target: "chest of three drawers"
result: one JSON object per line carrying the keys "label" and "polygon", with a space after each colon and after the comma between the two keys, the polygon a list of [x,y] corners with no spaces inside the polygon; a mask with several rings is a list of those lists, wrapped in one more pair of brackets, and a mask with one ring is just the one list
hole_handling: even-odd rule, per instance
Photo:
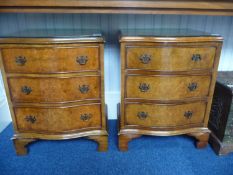
{"label": "chest of three drawers", "polygon": [[201,148],[206,146],[209,136],[209,130],[207,126],[212,99],[220,53],[222,42],[222,38],[217,36],[197,37],[154,37],[124,36],[123,33],[120,39],[121,45],[121,103],[118,108],[119,128],[119,149],[123,151],[127,150],[129,141],[142,135],[167,136],[185,134],[193,136],[198,140],[197,147]]}
{"label": "chest of three drawers", "polygon": [[97,36],[96,38],[58,39],[55,40],[47,38],[41,39],[32,38],[16,39],[1,39],[1,62],[4,81],[7,94],[15,132],[13,139],[17,154],[26,154],[27,150],[26,145],[39,139],[47,139],[51,140],[68,139],[83,137],[97,141],[99,144],[99,150],[104,152],[107,148],[107,137],[104,95],[103,44],[103,38]]}

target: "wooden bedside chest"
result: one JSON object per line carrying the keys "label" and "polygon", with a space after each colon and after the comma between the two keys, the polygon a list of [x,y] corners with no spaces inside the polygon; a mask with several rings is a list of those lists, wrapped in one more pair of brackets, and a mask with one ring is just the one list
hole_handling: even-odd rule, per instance
{"label": "wooden bedside chest", "polygon": [[217,71],[222,43],[222,37],[201,32],[183,29],[179,30],[157,29],[159,30],[122,30],[120,35],[121,63],[121,103],[119,107],[119,149],[123,151],[127,150],[129,141],[142,135],[165,136],[187,134],[194,137],[198,140],[197,147],[200,148],[207,146],[210,131],[207,127]]}
{"label": "wooden bedside chest", "polygon": [[70,31],[66,30],[54,31],[39,31],[26,31],[4,38],[0,38],[1,63],[1,67],[15,132],[13,139],[17,154],[22,155],[27,153],[26,145],[39,139],[57,140],[78,138],[81,137],[86,137],[99,143],[99,151],[107,151],[108,134],[106,130],[106,117],[104,97],[104,64],[103,60],[104,48],[104,41],[102,35],[91,30],[84,31]]}

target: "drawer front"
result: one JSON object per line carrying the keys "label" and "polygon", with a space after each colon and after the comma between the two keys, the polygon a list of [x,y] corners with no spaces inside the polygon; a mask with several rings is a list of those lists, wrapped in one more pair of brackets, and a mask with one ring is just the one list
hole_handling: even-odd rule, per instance
{"label": "drawer front", "polygon": [[82,100],[89,99],[96,99],[100,98],[100,76],[86,76],[84,77],[80,77],[58,78],[23,78],[25,77],[19,78],[8,78],[9,87],[11,92],[11,97],[13,102],[65,102]]}
{"label": "drawer front", "polygon": [[185,47],[131,47],[127,49],[126,68],[131,69],[144,69],[148,70],[167,71],[187,71],[203,69],[213,69],[214,60],[216,49],[215,47],[205,47],[201,48],[189,47],[191,48]]}
{"label": "drawer front", "polygon": [[80,129],[91,128],[101,128],[101,106],[97,104],[92,105],[88,105],[72,107],[64,108],[42,108],[18,107],[14,108],[18,130],[28,132],[36,132],[55,133],[72,131]]}
{"label": "drawer front", "polygon": [[202,102],[198,102],[196,103],[183,104],[173,105],[169,105],[147,104],[126,104],[125,109],[126,107],[125,112],[126,124],[129,125],[137,125],[147,127],[169,127],[182,126],[194,124],[202,124],[204,119],[205,111],[206,107],[206,103]]}
{"label": "drawer front", "polygon": [[126,98],[143,98],[147,99],[168,100],[176,100],[195,97],[203,97],[208,96],[209,90],[209,88],[211,80],[209,76],[127,76],[126,79]]}
{"label": "drawer front", "polygon": [[99,59],[99,47],[97,46],[95,47],[88,47],[66,48],[30,48],[24,49],[20,48],[10,49],[2,49],[2,54],[6,72],[9,73],[47,73],[70,72],[75,72],[92,70],[98,70],[100,66]]}

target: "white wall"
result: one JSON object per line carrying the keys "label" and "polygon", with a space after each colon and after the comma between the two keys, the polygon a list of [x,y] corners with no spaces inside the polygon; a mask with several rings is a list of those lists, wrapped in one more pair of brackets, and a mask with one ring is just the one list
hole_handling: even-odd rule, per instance
{"label": "white wall", "polygon": [[116,105],[120,100],[120,63],[117,31],[120,29],[129,28],[138,28],[142,29],[151,28],[190,28],[207,32],[220,34],[225,38],[223,50],[220,63],[219,70],[233,70],[233,17],[212,16],[172,15],[117,15],[95,14],[0,14],[0,34],[5,35],[19,30],[32,29],[51,29],[55,30],[60,28],[79,29],[86,29],[96,28],[103,31],[106,39],[105,56],[105,80],[106,102],[108,105],[110,119],[116,119]]}

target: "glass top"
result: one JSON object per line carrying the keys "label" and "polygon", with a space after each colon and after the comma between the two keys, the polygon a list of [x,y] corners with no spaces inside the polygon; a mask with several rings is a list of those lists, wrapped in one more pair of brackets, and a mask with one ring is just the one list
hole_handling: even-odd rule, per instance
{"label": "glass top", "polygon": [[164,28],[161,28],[157,29],[124,29],[119,32],[121,33],[120,36],[123,37],[193,37],[210,36],[221,36],[218,34],[214,34],[200,31],[196,30],[188,29],[180,29]]}
{"label": "glass top", "polygon": [[50,29],[31,29],[33,30],[28,30],[20,31],[13,33],[6,34],[2,35],[0,35],[0,38],[88,38],[92,37],[96,38],[98,37],[102,37],[102,33],[98,30],[90,29],[81,30],[69,29],[58,29],[54,30]]}

